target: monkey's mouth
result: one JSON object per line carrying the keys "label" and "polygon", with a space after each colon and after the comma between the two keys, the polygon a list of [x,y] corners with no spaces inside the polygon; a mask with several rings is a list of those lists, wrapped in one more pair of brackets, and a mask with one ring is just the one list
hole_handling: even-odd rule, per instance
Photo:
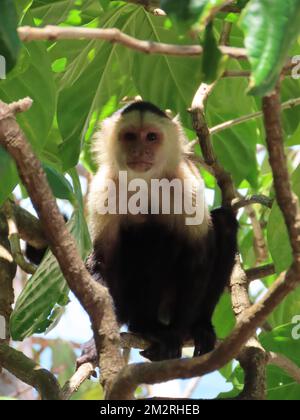
{"label": "monkey's mouth", "polygon": [[127,164],[130,169],[136,172],[145,172],[151,169],[153,165],[153,163],[152,162],[142,161],[134,161],[132,162],[128,162]]}

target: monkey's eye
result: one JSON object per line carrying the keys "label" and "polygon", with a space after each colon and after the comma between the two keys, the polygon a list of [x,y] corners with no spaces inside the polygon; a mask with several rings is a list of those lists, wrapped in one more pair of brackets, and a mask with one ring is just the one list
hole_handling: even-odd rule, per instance
{"label": "monkey's eye", "polygon": [[124,140],[127,141],[134,141],[138,138],[137,137],[136,133],[132,132],[125,132],[124,135]]}
{"label": "monkey's eye", "polygon": [[147,135],[147,141],[152,142],[157,140],[158,139],[158,135],[157,134],[153,132],[149,132]]}

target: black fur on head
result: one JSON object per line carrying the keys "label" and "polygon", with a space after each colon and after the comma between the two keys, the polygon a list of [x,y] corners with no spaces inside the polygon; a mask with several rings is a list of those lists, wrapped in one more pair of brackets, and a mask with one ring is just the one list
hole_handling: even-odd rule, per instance
{"label": "black fur on head", "polygon": [[138,111],[142,113],[149,112],[164,118],[169,118],[165,112],[164,112],[159,108],[153,104],[149,102],[145,101],[135,101],[137,102],[133,102],[122,109],[121,114],[123,115],[129,113],[133,111]]}

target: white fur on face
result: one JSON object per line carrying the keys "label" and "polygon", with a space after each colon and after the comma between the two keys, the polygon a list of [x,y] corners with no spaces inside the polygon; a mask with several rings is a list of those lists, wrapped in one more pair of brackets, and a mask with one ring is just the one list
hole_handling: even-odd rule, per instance
{"label": "white fur on face", "polygon": [[[173,120],[158,116],[150,112],[142,113],[138,111],[134,111],[127,114],[117,114],[103,121],[100,131],[95,135],[94,152],[96,161],[98,165],[109,164],[112,171],[116,174],[121,170],[127,170],[130,178],[134,177],[136,174],[149,179],[174,172],[179,163],[182,158],[187,141],[184,135],[179,122],[177,120]],[[142,129],[145,126],[153,126],[163,134],[163,141],[156,154],[155,159],[155,163],[151,169],[143,174],[136,173],[128,168],[126,164],[126,156],[120,145],[119,138],[119,133],[126,128],[131,128]]]}

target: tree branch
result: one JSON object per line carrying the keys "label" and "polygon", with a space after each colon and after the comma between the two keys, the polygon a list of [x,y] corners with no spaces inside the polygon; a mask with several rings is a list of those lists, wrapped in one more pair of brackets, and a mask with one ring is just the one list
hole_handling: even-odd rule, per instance
{"label": "tree branch", "polygon": [[26,273],[30,274],[34,274],[37,268],[32,264],[26,261],[23,254],[21,250],[20,241],[13,210],[13,208],[9,200],[4,204],[3,208],[7,219],[8,225],[9,230],[8,237],[10,243],[11,251],[13,258],[17,265]]}
{"label": "tree branch", "polygon": [[252,195],[254,196],[247,197],[237,198],[232,201],[232,208],[236,211],[244,207],[249,206],[253,204],[260,204],[269,208],[272,208],[273,203],[273,199],[270,198],[264,195]]}
{"label": "tree branch", "polygon": [[[23,42],[27,42],[37,40],[46,40],[51,41],[73,39],[98,39],[120,44],[128,48],[145,53],[154,54],[158,54],[178,56],[200,56],[203,52],[203,48],[199,45],[178,45],[153,42],[153,41],[140,40],[130,36],[115,28],[106,29],[75,27],[70,27],[50,26],[40,28],[26,26],[18,28],[18,33],[20,38]],[[232,58],[239,59],[247,59],[246,49],[242,48],[223,46],[218,47],[223,55],[227,55]]]}
{"label": "tree branch", "polygon": [[[242,400],[264,400],[266,397],[266,366],[268,361],[268,357],[265,351],[258,341],[255,333],[254,336],[250,338],[241,351],[238,356],[239,362],[245,373],[245,382],[243,392],[235,399]],[[236,263],[232,274],[230,284],[233,311],[238,322],[251,307],[251,304],[248,292],[249,281],[246,273],[242,268],[239,255],[236,255]]]}
{"label": "tree branch", "polygon": [[244,388],[241,394],[234,400],[265,400],[267,396],[266,387],[266,369],[269,359],[268,355],[258,342],[256,338],[253,338],[248,341],[247,345],[239,356],[238,360],[245,373]]}
{"label": "tree branch", "polygon": [[276,91],[269,96],[263,98],[263,108],[264,120],[266,131],[266,141],[269,154],[269,161],[272,169],[277,202],[283,215],[288,232],[293,253],[294,263],[294,270],[300,272],[300,221],[299,204],[296,195],[292,192],[284,149],[283,132],[281,122],[281,109],[279,87]]}
{"label": "tree branch", "polygon": [[66,383],[63,388],[61,393],[63,401],[64,400],[69,400],[73,393],[78,391],[79,387],[88,379],[93,375],[95,368],[95,366],[91,363],[84,363],[84,364],[80,366],[72,377]]}
{"label": "tree branch", "polygon": [[[0,208],[0,292],[0,316],[4,318],[5,324],[5,337],[0,337],[0,343],[4,342],[8,343],[10,338],[9,327],[9,321],[12,311],[12,307],[14,300],[13,280],[15,276],[17,267],[12,257],[11,252],[10,245],[8,239],[8,226],[6,216]],[[2,361],[0,356],[0,369],[1,371]]]}
{"label": "tree branch", "polygon": [[14,374],[17,378],[35,388],[40,394],[43,400],[61,400],[60,388],[55,376],[45,369],[42,368],[22,353],[17,351],[6,344],[2,344],[0,344],[0,357],[1,365],[10,372]]}
{"label": "tree branch", "polygon": [[248,282],[250,282],[254,280],[261,279],[268,276],[276,274],[275,266],[272,264],[268,264],[266,265],[249,269],[245,271],[247,276]]}
{"label": "tree branch", "polygon": [[34,154],[30,145],[21,131],[9,106],[0,101],[0,144],[4,146],[16,162],[19,174],[31,198],[33,204],[44,228],[51,250],[58,260],[60,267],[69,286],[85,309],[90,317],[99,358],[99,363],[101,370],[101,378],[104,389],[108,392],[114,377],[123,365],[123,360],[119,348],[119,333],[110,295],[107,288],[93,281],[86,269],[78,253],[74,239],[67,229],[63,218],[59,211],[56,202],[48,185],[46,177],[40,163]]}
{"label": "tree branch", "polygon": [[[227,70],[223,73],[222,77],[227,78],[243,77],[248,78],[251,76],[251,71],[245,70]],[[289,58],[287,62],[283,68],[281,75],[284,77],[285,76],[291,76],[291,70],[295,67],[295,63],[290,59]]]}

